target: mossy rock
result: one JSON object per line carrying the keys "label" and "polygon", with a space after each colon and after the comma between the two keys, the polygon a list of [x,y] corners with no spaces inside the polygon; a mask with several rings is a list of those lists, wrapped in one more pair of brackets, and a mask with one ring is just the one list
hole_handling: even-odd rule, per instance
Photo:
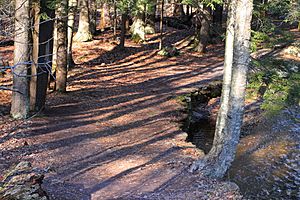
{"label": "mossy rock", "polygon": [[157,55],[168,57],[175,57],[181,54],[180,53],[180,52],[177,48],[173,47],[165,47],[157,53],[159,54]]}
{"label": "mossy rock", "polygon": [[155,30],[153,26],[149,25],[148,24],[145,28],[145,34],[154,34],[155,32]]}

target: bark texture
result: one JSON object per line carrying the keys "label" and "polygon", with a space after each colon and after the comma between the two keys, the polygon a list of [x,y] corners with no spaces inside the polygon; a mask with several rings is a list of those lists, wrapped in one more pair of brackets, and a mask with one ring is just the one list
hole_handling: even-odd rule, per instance
{"label": "bark texture", "polygon": [[196,36],[196,40],[194,50],[201,53],[205,52],[206,50],[207,45],[210,38],[209,34],[211,21],[212,17],[210,13],[210,9],[206,6],[205,5],[201,12],[201,14],[199,18],[200,23],[200,27],[197,29]]}
{"label": "bark texture", "polygon": [[39,77],[33,75],[38,74],[37,73],[38,65],[38,59],[39,51],[38,53],[39,39],[39,31],[40,17],[39,12],[40,14],[40,4],[41,3],[37,2],[32,5],[32,10],[31,10],[33,22],[32,37],[32,44],[33,42],[32,51],[32,60],[33,62],[31,68],[31,73],[33,76],[30,77],[30,109],[31,111],[35,111],[37,86],[37,78]]}
{"label": "bark texture", "polygon": [[91,34],[95,34],[96,30],[97,23],[96,25],[97,17],[97,5],[96,0],[90,0],[89,3],[89,12],[90,26],[90,30]]}
{"label": "bark texture", "polygon": [[113,17],[113,32],[115,38],[117,34],[117,4],[116,0],[114,0],[113,3],[113,14],[114,12]]}
{"label": "bark texture", "polygon": [[89,11],[89,9],[88,0],[80,0],[79,3],[80,13],[79,20],[79,24],[78,31],[75,35],[73,39],[74,41],[83,42],[89,41],[92,40],[92,34],[90,31]]}
{"label": "bark texture", "polygon": [[[243,117],[244,109],[244,101],[247,75],[247,71],[250,59],[249,45],[251,30],[251,23],[253,4],[253,0],[237,0],[236,2],[236,6],[233,5],[236,1],[232,1],[231,7],[235,9],[231,10],[231,14],[235,13],[234,19],[235,19],[233,50],[233,59],[231,76],[230,87],[228,85],[224,85],[222,97],[222,103],[217,125],[213,147],[205,158],[194,163],[191,168],[191,171],[200,170],[207,175],[218,178],[223,177],[234,159],[236,150],[239,140]],[[224,78],[224,84],[228,84],[229,78],[229,71],[226,71]],[[229,45],[226,49],[226,51],[230,51],[231,40]],[[226,36],[232,39],[228,32]],[[227,53],[227,56],[231,56],[231,53]],[[229,20],[229,26],[232,21]]]}
{"label": "bark texture", "polygon": [[[39,54],[38,59],[37,82],[36,101],[36,105],[35,107],[37,111],[44,109],[46,100],[47,87],[49,78],[49,75],[50,71],[53,75],[52,66],[52,59],[53,53],[52,55],[53,45],[53,38],[54,24],[53,20],[49,20],[41,18],[40,20],[39,31],[39,41],[38,48]],[[40,1],[41,5],[41,13],[46,13],[48,17],[52,19],[55,18],[55,10],[49,8],[47,0],[42,0]]]}
{"label": "bark texture", "polygon": [[57,21],[56,20],[57,28],[57,59],[56,80],[56,90],[60,91],[61,92],[66,92],[67,74],[67,17],[68,11],[67,13],[68,1],[66,0],[60,0],[57,5],[56,9],[56,13]]}
{"label": "bark texture", "polygon": [[15,3],[16,10],[15,13],[15,33],[14,44],[15,48],[14,53],[14,60],[13,83],[13,89],[11,109],[11,113],[12,117],[18,119],[23,118],[27,118],[29,114],[29,84],[28,79],[29,43],[29,32],[28,28],[30,24],[30,17],[29,13],[30,7],[30,0],[16,0]]}
{"label": "bark texture", "polygon": [[101,12],[100,25],[100,29],[101,31],[105,31],[106,26],[108,25],[108,20],[109,22],[108,18],[109,14],[109,6],[105,3],[103,3],[101,7]]}
{"label": "bark texture", "polygon": [[77,8],[77,0],[69,0],[69,4],[68,21],[68,46],[67,50],[68,56],[68,68],[75,66],[75,63],[73,59],[72,53],[73,37],[74,29],[75,19],[75,15]]}
{"label": "bark texture", "polygon": [[159,50],[162,50],[163,46],[163,24],[164,8],[164,0],[161,0],[161,6],[160,21],[160,39],[159,46]]}
{"label": "bark texture", "polygon": [[121,19],[121,29],[120,42],[118,46],[121,50],[122,49],[125,47],[125,40],[126,26],[127,14],[122,14]]}

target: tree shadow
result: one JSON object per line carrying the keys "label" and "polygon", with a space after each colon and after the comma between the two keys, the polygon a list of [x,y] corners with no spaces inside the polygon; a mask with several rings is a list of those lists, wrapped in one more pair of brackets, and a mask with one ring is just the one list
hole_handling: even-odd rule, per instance
{"label": "tree shadow", "polygon": [[[91,194],[110,187],[116,183],[148,166],[166,162],[166,157],[178,156],[183,147],[172,146],[170,140],[183,133],[170,122],[177,114],[175,98],[179,95],[186,93],[196,87],[221,78],[222,64],[218,54],[210,54],[199,57],[191,55],[190,59],[186,59],[185,55],[170,59],[156,56],[156,44],[137,47],[128,47],[124,52],[115,49],[81,65],[77,65],[74,69],[81,69],[78,73],[71,74],[69,87],[70,91],[65,94],[50,94],[48,104],[43,117],[32,119],[32,125],[11,136],[0,141],[0,145],[12,139],[26,141],[27,145],[15,145],[1,151],[1,155],[27,159],[46,166],[54,167],[56,172],[47,174],[48,185],[58,179],[65,181],[69,196],[73,198],[72,191],[83,190],[82,199],[91,199]],[[89,177],[98,180],[97,184],[86,179],[74,181],[78,177],[90,176],[92,171],[104,167],[108,170],[113,163],[126,162],[130,156],[135,156],[141,163],[135,166],[127,168],[116,174],[106,177],[104,172],[98,172],[100,177]],[[99,68],[99,64],[106,60],[111,60],[112,64]],[[176,42],[184,36],[175,36],[176,40],[170,40],[171,44]],[[54,184],[51,190],[56,188],[65,186],[58,184]],[[87,185],[81,185],[82,181]]]}

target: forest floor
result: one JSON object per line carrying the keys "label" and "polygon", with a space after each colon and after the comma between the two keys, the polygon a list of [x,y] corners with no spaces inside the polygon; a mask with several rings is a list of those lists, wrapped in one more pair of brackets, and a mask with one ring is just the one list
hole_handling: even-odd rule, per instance
{"label": "forest floor", "polygon": [[[180,56],[168,58],[157,55],[158,39],[157,35],[151,35],[144,44],[138,44],[126,39],[126,49],[122,51],[115,48],[115,44],[110,33],[106,33],[95,37],[93,41],[74,45],[74,59],[77,65],[69,72],[67,93],[63,94],[49,91],[46,108],[43,114],[26,120],[12,120],[9,116],[10,101],[11,91],[0,90],[0,179],[3,172],[16,163],[26,160],[31,162],[33,166],[45,170],[45,180],[43,186],[51,198],[57,200],[98,199],[241,199],[236,184],[208,179],[198,174],[191,174],[186,171],[194,160],[204,155],[202,151],[186,141],[187,134],[180,129],[180,123],[183,107],[178,101],[178,96],[189,93],[202,85],[209,84],[212,80],[221,80],[224,50],[223,44],[210,45],[206,54],[194,53],[188,49],[186,37],[191,34],[185,30],[181,31],[170,28],[166,37],[165,44],[174,46],[180,50]],[[251,129],[252,125],[258,123],[259,106],[260,100],[252,102],[247,102],[245,122]],[[0,46],[0,54],[2,59],[12,64],[13,50],[12,44]],[[1,86],[11,86],[11,76],[8,72],[0,80]]]}
{"label": "forest floor", "polygon": [[[182,118],[179,112],[182,108],[177,99],[178,95],[186,94],[195,89],[199,86],[221,78],[224,48],[222,44],[208,46],[208,52],[202,55],[189,51],[184,40],[188,34],[186,30],[182,31],[169,29],[165,44],[177,46],[181,53],[178,57],[167,58],[157,55],[158,39],[157,35],[152,35],[145,44],[137,44],[127,40],[125,50],[121,51],[114,49],[115,45],[110,38],[111,34],[105,34],[95,37],[93,41],[74,45],[74,58],[77,65],[69,72],[67,94],[49,93],[45,112],[40,116],[24,120],[13,120],[9,118],[10,97],[11,93],[7,91],[0,91],[0,130],[0,171],[2,172],[22,160],[30,161],[34,167],[45,169],[45,180],[43,185],[52,199],[67,199],[71,200],[82,199],[240,199],[236,184],[204,178],[200,175],[187,173],[187,169],[196,158],[205,155],[193,145],[185,141],[187,136],[180,128],[179,122]],[[13,46],[1,46],[0,51],[4,59],[12,62]],[[1,86],[11,86],[11,78],[8,74],[1,78]]]}

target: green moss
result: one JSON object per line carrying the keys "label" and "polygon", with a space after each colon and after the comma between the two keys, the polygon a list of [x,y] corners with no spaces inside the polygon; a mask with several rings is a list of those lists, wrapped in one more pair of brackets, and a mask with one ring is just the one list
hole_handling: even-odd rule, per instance
{"label": "green moss", "polygon": [[177,48],[173,47],[165,47],[157,53],[159,54],[157,55],[168,57],[175,57],[181,54],[180,53],[180,52]]}
{"label": "green moss", "polygon": [[140,43],[144,41],[138,34],[133,34],[131,38],[133,42],[138,43]]}
{"label": "green moss", "polygon": [[252,31],[251,35],[251,39],[250,48],[252,52],[254,52],[262,48],[273,48],[278,45],[289,43],[291,43],[294,39],[294,38],[293,34],[287,31],[277,30],[273,32],[267,32],[263,31],[259,30],[261,31]]}

